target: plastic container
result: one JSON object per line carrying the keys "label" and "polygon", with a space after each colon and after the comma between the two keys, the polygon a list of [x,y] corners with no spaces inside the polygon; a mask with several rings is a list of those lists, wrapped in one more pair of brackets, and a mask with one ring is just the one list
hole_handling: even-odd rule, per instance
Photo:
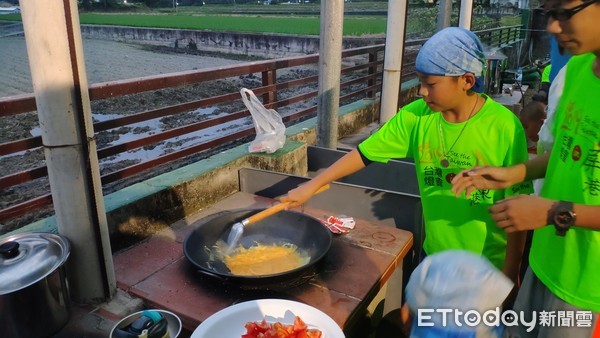
{"label": "plastic container", "polygon": [[[148,309],[131,314],[119,321],[111,330],[109,338],[136,338],[139,336],[134,332],[139,327],[133,327],[134,325],[138,325],[142,322],[141,317],[151,317],[158,328],[156,329],[155,333],[148,336],[150,338],[174,338],[178,337],[182,329],[182,324],[180,318],[175,314],[166,310]],[[167,327],[166,329],[166,333],[162,334],[158,334],[161,323],[157,323],[157,313],[165,319]],[[156,327],[151,323],[147,323],[150,327],[148,332],[153,333],[152,329]]]}

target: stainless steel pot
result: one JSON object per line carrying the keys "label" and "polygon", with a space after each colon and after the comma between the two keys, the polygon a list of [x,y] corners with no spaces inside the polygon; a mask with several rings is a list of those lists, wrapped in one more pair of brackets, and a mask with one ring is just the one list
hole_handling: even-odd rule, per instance
{"label": "stainless steel pot", "polygon": [[34,338],[47,337],[55,333],[66,324],[69,318],[69,304],[68,287],[64,269],[64,265],[70,253],[70,246],[67,239],[61,236],[47,233],[24,233],[3,238],[0,243],[0,337],[23,338]]}

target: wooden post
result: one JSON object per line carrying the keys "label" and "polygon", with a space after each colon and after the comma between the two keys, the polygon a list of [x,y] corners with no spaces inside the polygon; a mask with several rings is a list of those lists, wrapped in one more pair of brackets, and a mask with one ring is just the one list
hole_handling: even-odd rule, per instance
{"label": "wooden post", "polygon": [[[269,70],[267,71],[263,71],[262,74],[262,85],[264,86],[268,86],[275,85],[276,83],[276,70]],[[269,104],[277,101],[277,92],[275,87],[273,90],[270,90],[262,95],[263,99],[263,105]]]}

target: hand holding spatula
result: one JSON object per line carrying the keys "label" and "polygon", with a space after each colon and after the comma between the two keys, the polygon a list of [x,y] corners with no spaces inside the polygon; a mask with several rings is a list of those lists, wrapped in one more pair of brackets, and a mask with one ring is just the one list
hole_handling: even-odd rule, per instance
{"label": "hand holding spatula", "polygon": [[[239,241],[243,234],[244,226],[257,222],[265,218],[285,209],[290,202],[282,202],[270,207],[247,218],[237,223],[233,224],[232,228],[227,240],[227,244],[229,249],[236,247]],[[330,184],[326,184],[317,190],[313,195],[316,195],[330,188]]]}

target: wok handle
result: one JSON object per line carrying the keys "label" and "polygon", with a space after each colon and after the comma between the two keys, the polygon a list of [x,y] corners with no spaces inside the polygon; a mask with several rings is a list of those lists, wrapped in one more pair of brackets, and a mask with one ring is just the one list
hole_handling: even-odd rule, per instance
{"label": "wok handle", "polygon": [[[245,222],[241,222],[246,225],[257,222],[267,217],[279,212],[283,210],[287,207],[290,202],[283,202],[275,205],[253,215],[247,218]],[[317,190],[313,195],[316,195],[330,188],[330,184],[326,184]]]}
{"label": "wok handle", "polygon": [[205,270],[199,269],[198,268],[197,272],[201,274],[215,278],[220,280],[223,281],[225,280],[225,278],[217,274],[213,273],[210,272]]}

